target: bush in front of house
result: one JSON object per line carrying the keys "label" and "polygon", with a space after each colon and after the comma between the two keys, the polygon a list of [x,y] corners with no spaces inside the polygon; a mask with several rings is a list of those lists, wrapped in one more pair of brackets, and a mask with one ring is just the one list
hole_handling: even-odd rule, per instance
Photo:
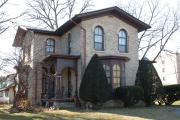
{"label": "bush in front of house", "polygon": [[81,99],[87,103],[88,102],[90,102],[96,105],[96,104],[105,102],[109,99],[110,95],[110,88],[108,84],[108,82],[105,71],[104,71],[102,63],[98,60],[98,56],[95,54],[91,59],[85,71],[81,82],[79,94]]}
{"label": "bush in front of house", "polygon": [[164,93],[165,93],[164,97],[164,101],[166,105],[170,105],[174,102],[178,100],[180,100],[180,85],[179,84],[175,85],[170,85],[162,87],[164,88]]}
{"label": "bush in front of house", "polygon": [[125,107],[132,106],[138,102],[140,100],[142,100],[144,95],[143,88],[139,86],[125,86],[117,88],[116,87],[114,95],[115,99],[119,99],[123,101],[125,106]]}
{"label": "bush in front of house", "polygon": [[163,92],[163,88],[162,83],[159,77],[157,72],[152,63],[152,62],[147,59],[142,59],[144,60],[140,60],[139,63],[138,71],[137,71],[135,84],[142,87],[144,92],[144,101],[146,104],[146,106],[151,106],[149,105],[155,104],[155,101],[161,101],[163,97],[164,93]]}

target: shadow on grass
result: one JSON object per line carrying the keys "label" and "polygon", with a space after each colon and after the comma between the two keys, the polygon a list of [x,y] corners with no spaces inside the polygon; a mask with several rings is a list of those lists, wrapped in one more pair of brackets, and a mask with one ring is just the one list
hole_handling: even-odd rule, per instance
{"label": "shadow on grass", "polygon": [[[96,115],[98,113],[100,116],[101,114],[105,116],[100,119],[109,119],[105,117],[107,114],[112,115],[112,119],[113,118],[115,117],[117,120],[118,116],[117,118],[118,115],[120,119],[124,119],[123,118],[122,116],[133,117],[137,117],[147,119],[158,119],[158,117],[153,115],[157,113],[152,110],[157,108],[111,108],[107,109],[104,109],[89,111],[84,110],[80,109],[63,109],[66,110],[69,112],[76,113],[78,112],[80,114],[69,115],[65,115],[61,113],[61,111],[56,112],[58,113],[41,113],[43,114],[47,115],[46,116],[45,120],[49,120],[49,118],[53,118],[53,120],[59,119],[66,120],[98,120],[101,118],[95,118],[91,116],[89,116],[89,114],[93,114]],[[85,114],[86,115],[81,115],[81,113]],[[163,111],[162,114],[164,114]],[[106,114],[103,114],[104,113]]]}
{"label": "shadow on grass", "polygon": [[38,116],[28,116],[20,115],[12,114],[1,111],[0,112],[0,120],[27,120],[40,119],[38,120],[44,119],[42,117]]}
{"label": "shadow on grass", "polygon": [[[5,112],[8,110],[3,109],[5,110],[0,110],[0,120],[100,120],[98,119],[87,118],[87,116],[81,116],[80,114],[68,115],[61,113],[61,110],[56,113],[41,112],[37,113],[28,112],[24,113],[13,113]],[[73,109],[74,112],[78,112],[77,111]],[[68,110],[66,110],[70,112],[72,111]],[[80,109],[79,113],[81,111]]]}
{"label": "shadow on grass", "polygon": [[98,119],[94,118],[88,118],[88,116],[76,115],[78,114],[74,115],[64,115],[56,113],[50,114],[52,113],[46,113],[46,117],[42,120],[51,120],[49,119],[58,120],[100,120],[97,118]]}
{"label": "shadow on grass", "polygon": [[25,113],[11,114],[7,112],[5,111],[7,110],[0,110],[0,120],[32,120],[36,119],[41,120],[98,120],[100,119],[95,116],[98,112],[98,115],[103,116],[102,119],[109,119],[105,117],[107,116],[105,115],[109,115],[116,118],[124,118],[121,116],[134,117],[138,117],[136,120],[139,118],[150,119],[160,119],[158,120],[169,119],[178,120],[180,119],[180,115],[178,115],[174,114],[173,110],[180,107],[179,105],[175,105],[177,106],[170,107],[164,106],[146,107],[141,107],[123,108],[115,108],[103,109],[92,111],[88,111],[80,109],[65,109],[64,108],[65,112],[62,110],[56,110],[48,112],[49,111],[44,112],[34,113]]}
{"label": "shadow on grass", "polygon": [[[113,116],[114,115],[118,116],[119,114],[120,119],[122,116],[133,117],[139,117],[136,119],[140,118],[147,119],[153,119],[166,120],[171,119],[176,120],[180,120],[180,114],[176,114],[174,111],[177,109],[180,109],[180,105],[175,105],[171,106],[161,106],[145,107],[138,107],[122,108],[111,108],[101,109],[93,111],[88,111],[80,109],[69,109],[68,111],[74,112],[87,113],[87,112],[90,113],[100,113],[98,114],[104,113],[108,114]],[[103,115],[105,114],[101,114]],[[74,117],[76,117],[75,115]]]}
{"label": "shadow on grass", "polygon": [[168,119],[178,120],[180,119],[180,115],[178,115],[173,112],[174,110],[175,109],[180,107],[174,106],[174,107],[158,106],[154,106],[152,107],[139,107],[125,108],[117,109],[119,108],[111,109],[103,109],[98,111],[98,112],[114,114],[119,115],[129,116],[134,117],[138,117],[146,119],[154,119],[165,120],[163,119],[170,120]]}

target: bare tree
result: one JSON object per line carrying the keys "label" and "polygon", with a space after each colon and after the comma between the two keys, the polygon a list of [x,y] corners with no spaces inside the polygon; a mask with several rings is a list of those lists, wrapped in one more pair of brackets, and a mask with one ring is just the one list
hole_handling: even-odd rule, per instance
{"label": "bare tree", "polygon": [[4,69],[7,65],[3,58],[0,58],[0,71],[6,71]]}
{"label": "bare tree", "polygon": [[[31,69],[30,66],[25,64],[23,59],[22,50],[20,49],[15,51],[14,50],[13,55],[11,55],[7,56],[1,59],[5,62],[6,62],[6,66],[14,66],[14,67],[16,71],[15,78],[14,76],[14,81],[15,85],[13,89],[14,91],[14,101],[13,108],[15,108],[17,110],[22,110],[22,109],[24,110],[21,105],[22,100],[27,100],[29,86],[28,83],[28,76]],[[25,108],[26,111],[29,108]],[[18,88],[16,91],[16,87]]]}
{"label": "bare tree", "polygon": [[1,0],[0,3],[0,33],[2,33],[8,29],[8,27],[4,27],[3,24],[4,23],[9,21],[10,20],[5,18],[5,14],[4,11],[2,11],[3,6],[9,1],[7,0]]}
{"label": "bare tree", "polygon": [[[82,0],[82,3],[80,3],[77,2],[78,0],[42,0],[32,0],[28,2],[28,5],[29,9],[27,10],[27,14],[30,20],[33,21],[37,21],[44,27],[46,27],[53,30],[58,28],[62,22],[62,18],[63,20],[67,15],[69,19],[70,18],[75,14],[73,13],[81,13],[88,9],[88,8],[92,7],[92,0]],[[76,9],[80,8],[79,11],[75,10],[76,7]],[[78,7],[77,5],[78,3]],[[81,5],[82,4],[82,7]]]}
{"label": "bare tree", "polygon": [[155,49],[156,53],[153,59],[153,61],[155,61],[159,55],[164,49],[167,44],[171,39],[175,32],[176,33],[180,28],[180,15],[178,12],[178,8],[175,10],[167,6],[162,5],[160,0],[147,0],[141,3],[135,0],[131,1],[125,3],[128,3],[125,5],[121,3],[123,3],[122,1],[118,1],[119,7],[123,9],[139,19],[140,19],[151,26],[153,28],[144,31],[139,34],[139,45],[138,43],[139,48],[139,52],[143,53],[142,54],[142,59],[147,56],[149,52]]}
{"label": "bare tree", "polygon": [[23,12],[22,14],[15,17],[8,17],[8,16],[4,10],[3,11],[3,7],[7,4],[8,4],[8,1],[10,0],[1,0],[0,3],[0,34],[6,31],[10,26],[10,25],[14,23],[13,19],[14,20],[18,18],[24,14]]}
{"label": "bare tree", "polygon": [[[93,0],[82,0],[82,4],[81,2],[82,6],[78,6],[77,8],[77,4],[78,5],[81,3],[78,4],[77,1],[79,0],[67,0],[67,12],[66,12],[68,16],[69,20],[74,14],[74,13],[78,12],[76,13],[82,13],[89,10],[89,8],[93,7],[94,5],[93,4]],[[76,10],[74,9],[78,9],[78,11]]]}

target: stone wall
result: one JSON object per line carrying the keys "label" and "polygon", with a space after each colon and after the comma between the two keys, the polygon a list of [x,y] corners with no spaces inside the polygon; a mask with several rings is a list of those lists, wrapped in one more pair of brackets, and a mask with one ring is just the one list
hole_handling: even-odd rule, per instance
{"label": "stone wall", "polygon": [[180,58],[180,53],[177,53],[176,56],[177,69],[177,84],[180,84],[180,62],[179,64]]}
{"label": "stone wall", "polygon": [[[98,54],[99,56],[103,55],[127,56],[130,60],[125,64],[126,80],[126,85],[134,85],[136,74],[138,66],[138,35],[137,37],[138,32],[135,28],[128,24],[113,16],[102,16],[104,17],[100,17],[88,20],[82,22],[82,26],[86,29],[87,33],[86,32],[87,36],[86,38],[87,40],[86,46],[87,45],[86,53],[87,51],[86,66],[94,53]],[[95,51],[94,46],[94,30],[96,26],[100,25],[104,30],[104,51]],[[120,53],[118,49],[118,34],[120,30],[120,29],[124,29],[127,31],[128,37],[128,53]]]}
{"label": "stone wall", "polygon": [[[84,64],[83,57],[84,59],[84,40],[83,35],[87,34],[86,35],[86,41],[87,39],[86,46],[87,46],[86,51],[87,54],[86,59],[86,65],[87,65],[93,54],[104,55],[127,56],[130,60],[125,64],[126,80],[126,85],[134,85],[134,84],[136,73],[138,66],[138,40],[137,33],[138,33],[137,29],[113,16],[102,16],[104,17],[100,17],[83,21],[78,25],[80,25],[86,29],[86,33],[78,26],[76,26],[62,36],[57,36],[41,34],[36,34],[38,33],[32,34],[30,31],[30,35],[26,37],[27,41],[31,39],[31,54],[32,58],[29,64],[31,64],[32,69],[30,73],[29,80],[30,81],[29,98],[32,102],[32,104],[34,104],[36,98],[36,103],[40,102],[41,91],[42,71],[40,68],[40,63],[46,56],[45,51],[45,47],[46,41],[49,37],[55,40],[55,53],[60,54],[67,54],[67,42],[68,36],[67,38],[68,33],[71,33],[71,39],[72,37],[71,44],[71,55],[79,55],[81,56],[79,60],[78,61],[78,86],[79,88],[80,84],[85,66],[83,66]],[[105,51],[95,51],[94,46],[94,28],[98,25],[99,25],[103,27],[105,35],[104,38]],[[126,30],[128,35],[128,53],[120,53],[118,50],[118,33],[121,28],[122,30],[122,28]],[[27,45],[27,42],[24,42],[25,45]],[[34,85],[38,85],[37,87]],[[37,95],[36,97],[34,96]]]}
{"label": "stone wall", "polygon": [[[68,33],[71,33],[72,38],[71,47],[71,55],[82,55],[82,50],[81,52],[82,45],[80,41],[81,40],[83,40],[80,37],[80,28],[76,27],[75,27],[67,33],[60,37],[60,36],[47,35],[43,34],[36,34],[36,33],[31,37],[32,41],[32,55],[31,53],[32,58],[30,63],[32,64],[32,69],[30,73],[29,80],[29,95],[28,95],[30,100],[32,104],[37,103],[41,102],[40,101],[42,89],[42,71],[41,67],[42,67],[40,62],[47,56],[45,51],[46,41],[49,37],[50,38],[55,40],[55,53],[57,54],[61,54],[66,55],[67,53],[67,42],[68,36],[67,38]],[[82,64],[81,60],[78,60],[78,82],[81,78],[81,62]],[[74,78],[71,79],[75,79],[75,75],[74,74]],[[36,83],[37,85],[39,87],[36,87]],[[79,84],[80,86],[80,81]]]}
{"label": "stone wall", "polygon": [[[32,102],[30,103],[34,103],[34,91],[35,93],[34,89],[35,81],[34,83],[35,77],[35,73],[33,62],[33,48],[34,50],[33,44],[34,46],[33,41],[33,39],[34,35],[32,31],[27,31],[25,37],[24,36],[22,47],[24,56],[23,54],[22,57],[23,59],[24,57],[24,62],[25,64],[30,66],[30,68],[29,75],[27,79],[29,80],[27,80],[28,82],[28,89],[29,87],[28,92],[28,99]],[[31,51],[30,49],[31,54],[30,59],[28,56],[28,46],[31,46]]]}
{"label": "stone wall", "polygon": [[36,72],[37,76],[36,81],[37,88],[35,85],[36,89],[35,88],[36,94],[35,92],[36,96],[35,100],[36,104],[42,104],[40,102],[41,98],[42,88],[42,79],[43,75],[42,77],[43,72],[42,68],[42,64],[40,62],[38,63],[37,63],[36,68]]}

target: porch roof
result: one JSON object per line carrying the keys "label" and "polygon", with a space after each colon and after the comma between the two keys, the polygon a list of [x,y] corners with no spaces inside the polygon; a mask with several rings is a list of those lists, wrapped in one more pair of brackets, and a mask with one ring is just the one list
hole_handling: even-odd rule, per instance
{"label": "porch roof", "polygon": [[109,55],[107,56],[99,56],[97,57],[101,60],[110,60],[108,59],[114,60],[112,59],[116,60],[120,60],[129,61],[131,59],[125,56],[117,56],[113,55]]}
{"label": "porch roof", "polygon": [[57,54],[53,54],[49,55],[41,61],[44,62],[46,62],[52,60],[59,59],[63,59],[76,60],[80,58],[80,55],[71,55]]}

